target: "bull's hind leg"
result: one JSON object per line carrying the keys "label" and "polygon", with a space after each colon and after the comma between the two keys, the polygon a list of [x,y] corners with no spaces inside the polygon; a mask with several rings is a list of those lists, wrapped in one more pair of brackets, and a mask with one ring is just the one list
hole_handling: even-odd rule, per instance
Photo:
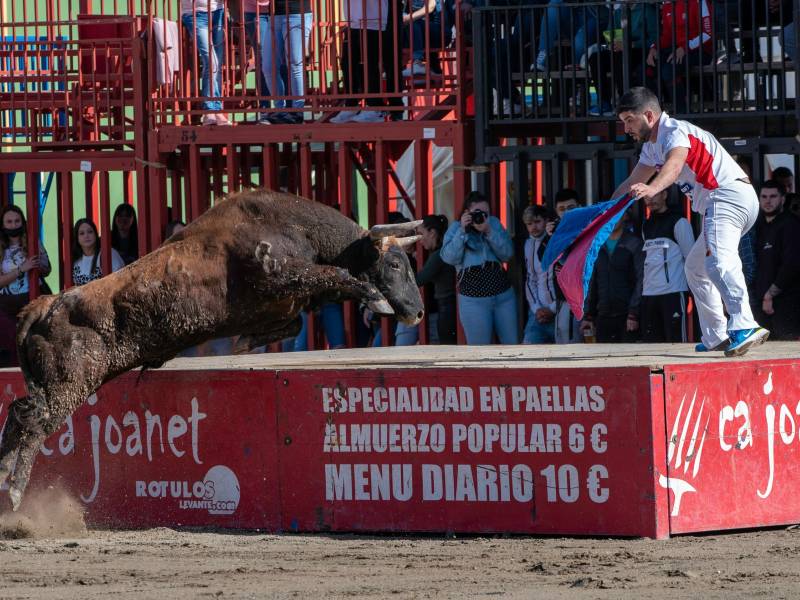
{"label": "bull's hind leg", "polygon": [[0,450],[0,483],[6,481],[10,484],[8,491],[13,510],[18,509],[29,480],[33,463],[41,445],[47,436],[47,425],[51,416],[43,401],[34,400],[29,395],[16,400],[11,404]]}

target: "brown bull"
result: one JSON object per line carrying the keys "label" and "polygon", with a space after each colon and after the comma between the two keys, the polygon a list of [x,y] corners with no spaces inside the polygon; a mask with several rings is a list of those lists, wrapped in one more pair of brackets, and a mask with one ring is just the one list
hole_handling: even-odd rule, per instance
{"label": "brown bull", "polygon": [[54,296],[39,297],[20,313],[16,344],[29,395],[12,402],[0,446],[0,485],[7,481],[12,508],[18,509],[36,455],[44,439],[58,429],[66,418],[104,383],[135,367],[157,367],[188,347],[216,337],[246,335],[252,347],[297,335],[301,327],[300,311],[325,301],[359,300],[379,314],[393,314],[401,321],[415,325],[422,318],[423,306],[404,247],[415,242],[418,236],[395,238],[412,231],[418,223],[374,227],[368,232],[332,208],[291,195],[260,190],[241,193],[221,202],[153,252],[114,274]]}

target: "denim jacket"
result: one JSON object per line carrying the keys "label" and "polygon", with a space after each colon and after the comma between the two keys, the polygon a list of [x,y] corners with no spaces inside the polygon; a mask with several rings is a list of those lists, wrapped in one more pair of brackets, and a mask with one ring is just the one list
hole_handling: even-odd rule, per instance
{"label": "denim jacket", "polygon": [[497,217],[489,215],[488,220],[490,227],[486,233],[472,232],[467,233],[463,229],[459,220],[452,222],[445,235],[440,254],[443,261],[454,266],[459,271],[469,267],[481,265],[486,262],[505,262],[511,259],[513,255],[513,246],[511,238]]}

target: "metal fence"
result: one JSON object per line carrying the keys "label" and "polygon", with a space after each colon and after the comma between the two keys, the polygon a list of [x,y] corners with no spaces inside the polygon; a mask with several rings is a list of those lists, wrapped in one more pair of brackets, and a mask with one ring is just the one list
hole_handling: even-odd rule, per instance
{"label": "metal fence", "polygon": [[383,3],[367,0],[300,0],[293,2],[212,0],[209,12],[208,2],[169,0],[50,1],[13,3],[0,13],[0,139],[5,146],[78,145],[115,148],[129,146],[136,136],[135,126],[153,127],[230,122],[294,123],[327,121],[342,112],[351,117],[363,108],[397,119],[441,118],[441,109],[453,110],[455,119],[461,117],[469,73],[458,0],[415,0],[405,5],[398,0]]}
{"label": "metal fence", "polygon": [[729,117],[734,113],[749,117],[796,114],[798,107],[795,101],[800,81],[796,35],[800,25],[800,9],[797,0],[747,0],[736,2],[703,0],[560,3],[481,7],[473,11],[473,35],[475,50],[476,109],[487,124],[518,121],[541,122],[601,121],[614,119],[616,103],[623,91],[636,84],[651,87],[672,114]]}

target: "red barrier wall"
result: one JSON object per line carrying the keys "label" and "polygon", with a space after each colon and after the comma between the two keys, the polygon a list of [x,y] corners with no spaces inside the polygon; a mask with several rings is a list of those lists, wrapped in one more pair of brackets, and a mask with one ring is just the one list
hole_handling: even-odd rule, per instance
{"label": "red barrier wall", "polygon": [[[77,411],[64,428],[47,441],[35,467],[32,488],[57,484],[84,502],[89,524],[131,527],[192,525],[303,531],[504,532],[664,537],[676,533],[788,523],[800,521],[800,475],[795,468],[800,443],[799,362],[783,360],[718,363],[714,365],[667,365],[662,373],[640,366],[613,368],[431,368],[163,371],[128,374],[109,384]],[[0,423],[5,421],[8,403],[24,388],[18,371],[0,372]]]}
{"label": "red barrier wall", "polygon": [[[670,496],[671,532],[676,533],[797,523],[800,519],[800,472],[797,468],[800,455],[800,364],[796,361],[733,362],[714,365],[713,371],[702,365],[666,366],[667,391],[666,398]],[[661,477],[661,486],[668,482]]]}

